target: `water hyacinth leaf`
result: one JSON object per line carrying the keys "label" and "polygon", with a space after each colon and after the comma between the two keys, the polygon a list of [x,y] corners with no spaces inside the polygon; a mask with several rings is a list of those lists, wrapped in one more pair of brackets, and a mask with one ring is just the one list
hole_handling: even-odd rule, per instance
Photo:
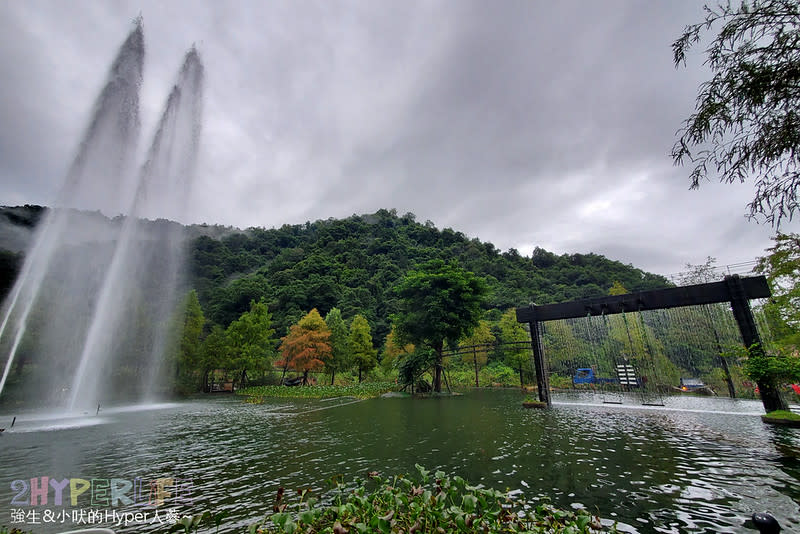
{"label": "water hyacinth leaf", "polygon": [[311,510],[305,510],[299,514],[299,518],[300,522],[309,525],[313,523],[315,519],[315,513]]}
{"label": "water hyacinth leaf", "polygon": [[283,527],[290,518],[290,513],[278,513],[271,515],[270,519],[273,523],[281,527]]}
{"label": "water hyacinth leaf", "polygon": [[464,510],[468,513],[474,512],[478,502],[478,498],[473,495],[464,495],[462,499],[462,505]]}
{"label": "water hyacinth leaf", "polygon": [[422,466],[418,464],[415,464],[415,468],[416,468],[421,478],[423,483],[427,483],[429,474],[431,473]]}
{"label": "water hyacinth leaf", "polygon": [[[314,500],[288,505],[297,512],[272,514],[271,523],[251,525],[248,533],[253,534],[306,532],[342,534],[368,532],[372,533],[473,532],[504,533],[508,532],[593,534],[603,532],[618,532],[610,521],[605,524],[584,510],[576,511],[562,510],[536,500],[526,501],[520,496],[511,501],[506,493],[490,489],[481,489],[468,493],[457,490],[453,480],[445,476],[429,484],[412,481],[409,492],[406,485],[397,483],[401,478],[394,478],[395,485],[388,483],[368,491],[362,488],[356,488],[346,495],[340,493],[340,504],[328,507],[319,505]],[[179,524],[172,531],[185,530],[185,524]],[[301,491],[296,493],[301,497],[307,493]]]}

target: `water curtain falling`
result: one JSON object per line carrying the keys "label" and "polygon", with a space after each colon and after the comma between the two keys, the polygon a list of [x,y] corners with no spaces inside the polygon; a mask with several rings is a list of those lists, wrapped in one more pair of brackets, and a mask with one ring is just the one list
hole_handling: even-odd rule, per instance
{"label": "water curtain falling", "polygon": [[[0,379],[0,400],[13,367],[21,378],[24,364],[35,363],[33,376],[25,376],[24,391],[32,391],[49,405],[84,409],[111,396],[110,392],[120,390],[139,399],[153,397],[159,390],[159,378],[164,376],[163,356],[169,342],[168,330],[177,300],[182,270],[182,226],[165,220],[143,221],[143,217],[183,217],[190,197],[199,146],[204,70],[199,56],[194,47],[187,53],[140,172],[133,171],[140,130],[139,102],[144,56],[144,39],[141,19],[137,19],[129,36],[121,46],[93,108],[92,115],[53,208],[42,219],[19,276],[4,305],[0,333],[0,348],[7,355]],[[123,213],[111,223],[97,212],[112,216]]]}

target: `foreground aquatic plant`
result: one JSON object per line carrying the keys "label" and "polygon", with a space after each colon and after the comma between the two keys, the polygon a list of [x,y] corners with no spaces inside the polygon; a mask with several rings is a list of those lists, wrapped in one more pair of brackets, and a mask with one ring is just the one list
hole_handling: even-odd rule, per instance
{"label": "foreground aquatic plant", "polygon": [[[349,490],[337,484],[339,490],[329,506],[317,505],[316,499],[309,497],[309,490],[299,491],[300,501],[291,505],[284,502],[284,488],[279,489],[271,515],[249,527],[247,534],[285,533],[311,533],[352,534],[375,533],[397,534],[466,532],[501,533],[547,533],[586,534],[618,531],[614,525],[604,525],[599,518],[584,510],[571,511],[559,509],[546,502],[530,502],[497,490],[471,485],[460,476],[449,477],[440,471],[432,473],[417,464],[417,475],[413,478],[402,476],[384,479],[374,472],[370,474],[372,490],[365,483]],[[170,531],[194,532],[205,516],[186,517]]]}

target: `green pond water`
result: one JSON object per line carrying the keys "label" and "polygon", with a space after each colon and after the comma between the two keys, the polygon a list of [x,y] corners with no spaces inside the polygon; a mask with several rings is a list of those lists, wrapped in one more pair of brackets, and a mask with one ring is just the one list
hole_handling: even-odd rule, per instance
{"label": "green pond water", "polygon": [[[231,515],[219,532],[238,532],[270,511],[277,489],[310,488],[323,499],[331,495],[327,480],[338,475],[347,483],[376,470],[384,476],[414,472],[416,463],[530,498],[547,497],[562,508],[584,506],[634,532],[750,532],[743,523],[755,511],[768,511],[777,517],[786,532],[800,532],[800,430],[767,426],[758,418],[763,411],[758,401],[694,397],[669,397],[663,407],[642,406],[635,397],[626,398],[623,405],[602,404],[602,398],[588,394],[556,394],[552,410],[523,410],[521,393],[514,390],[484,390],[449,398],[414,399],[404,398],[313,400],[268,400],[264,405],[249,405],[229,395],[171,404],[104,408],[98,413],[73,417],[20,413],[13,429],[9,428],[12,413],[0,415],[0,470],[0,524],[48,534],[82,527],[80,511],[97,513],[91,520],[109,527],[115,513],[147,512],[147,517],[113,529],[117,532],[167,532],[165,519],[173,510],[183,514],[228,510]],[[56,480],[95,479],[95,487],[82,493],[73,508],[65,486],[60,507],[51,486],[47,504],[31,506],[30,479],[45,477]],[[148,506],[150,483],[161,477],[180,480],[178,489],[173,481],[162,507]],[[118,493],[135,501],[127,506],[122,498],[113,506],[107,501],[112,478]]]}

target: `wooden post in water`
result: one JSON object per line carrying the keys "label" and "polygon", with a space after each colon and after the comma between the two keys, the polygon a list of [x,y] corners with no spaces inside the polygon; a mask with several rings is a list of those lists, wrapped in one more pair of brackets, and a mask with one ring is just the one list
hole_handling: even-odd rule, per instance
{"label": "wooden post in water", "polygon": [[529,323],[531,335],[531,340],[536,374],[538,394],[540,402],[545,402],[548,407],[552,405],[550,394],[549,382],[549,378],[541,340],[538,321]]}
{"label": "wooden post in water", "polygon": [[544,354],[539,327],[539,323],[535,318],[535,308],[532,303],[529,308],[529,325],[534,363],[536,375],[538,394],[539,400],[550,406],[552,405],[549,386],[549,378],[547,372],[547,367]]}

